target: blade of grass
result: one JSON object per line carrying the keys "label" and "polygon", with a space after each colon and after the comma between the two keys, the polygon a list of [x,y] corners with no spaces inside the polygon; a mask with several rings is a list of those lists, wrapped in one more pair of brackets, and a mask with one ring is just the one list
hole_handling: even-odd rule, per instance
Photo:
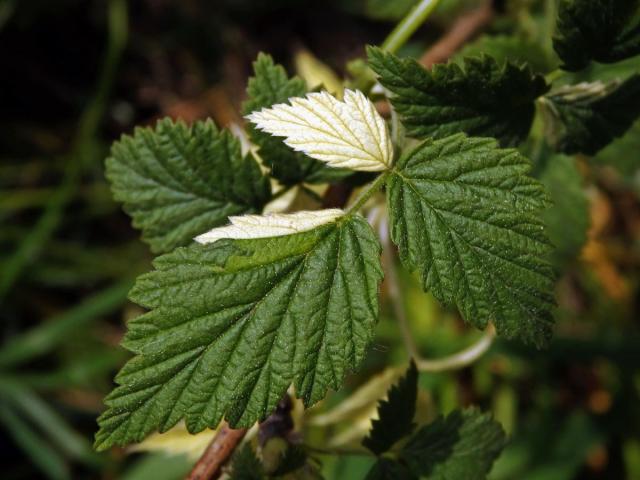
{"label": "blade of grass", "polygon": [[41,324],[29,331],[19,336],[15,337],[0,349],[0,368],[6,368],[29,360],[35,357],[49,352],[71,332],[122,305],[132,285],[132,280],[127,279],[108,288],[86,299],[79,305]]}
{"label": "blade of grass", "polygon": [[61,455],[52,448],[50,444],[42,440],[41,436],[32,430],[29,425],[22,421],[15,411],[4,403],[0,403],[0,422],[6,429],[15,442],[31,459],[34,465],[48,478],[54,480],[66,480],[71,478],[69,472],[67,465]]}
{"label": "blade of grass", "polygon": [[14,408],[22,412],[63,452],[70,457],[93,466],[100,465],[101,461],[100,457],[94,453],[89,442],[85,438],[70,427],[57,411],[30,390],[3,378],[0,382],[0,394],[11,402]]}
{"label": "blade of grass", "polygon": [[119,60],[127,38],[128,27],[127,4],[126,0],[111,0],[108,5],[108,22],[109,38],[105,57],[95,95],[82,114],[68,165],[60,185],[51,197],[42,214],[33,228],[20,244],[17,250],[5,265],[0,280],[0,303],[4,299],[26,266],[34,260],[53,234],[61,221],[65,207],[77,189],[83,168],[93,157],[94,141],[105,107]]}

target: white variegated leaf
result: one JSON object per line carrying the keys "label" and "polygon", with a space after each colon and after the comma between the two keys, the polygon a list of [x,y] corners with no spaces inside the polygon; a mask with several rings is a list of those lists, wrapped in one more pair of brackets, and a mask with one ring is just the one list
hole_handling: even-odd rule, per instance
{"label": "white variegated leaf", "polygon": [[284,142],[294,150],[303,152],[309,156],[325,162],[332,167],[366,171],[382,171],[390,168],[393,157],[393,146],[385,122],[376,110],[372,102],[360,91],[345,90],[343,102],[326,92],[311,93],[305,98],[290,98],[290,104],[279,104],[247,116],[258,128],[275,136],[285,137]]}
{"label": "white variegated leaf", "polygon": [[301,211],[294,213],[275,213],[264,215],[255,215],[233,216],[229,217],[231,224],[227,226],[215,228],[195,238],[197,242],[205,244],[214,242],[224,238],[241,239],[262,238],[286,235],[307,231],[324,224],[330,223],[345,213],[340,209],[326,209],[317,211]]}

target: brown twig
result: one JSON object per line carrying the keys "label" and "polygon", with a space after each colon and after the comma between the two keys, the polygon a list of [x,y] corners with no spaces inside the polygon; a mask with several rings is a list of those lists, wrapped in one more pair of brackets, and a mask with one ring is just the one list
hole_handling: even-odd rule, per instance
{"label": "brown twig", "polygon": [[490,23],[494,16],[494,12],[491,1],[487,1],[481,6],[459,17],[455,22],[450,30],[444,35],[428,50],[423,55],[420,59],[420,63],[427,67],[431,67],[433,64],[447,61],[456,52],[468,41],[474,37],[477,33]]}
{"label": "brown twig", "polygon": [[218,478],[222,471],[222,467],[227,461],[237,446],[246,434],[247,429],[232,429],[225,423],[219,430],[191,471],[186,478],[188,480],[208,480]]}

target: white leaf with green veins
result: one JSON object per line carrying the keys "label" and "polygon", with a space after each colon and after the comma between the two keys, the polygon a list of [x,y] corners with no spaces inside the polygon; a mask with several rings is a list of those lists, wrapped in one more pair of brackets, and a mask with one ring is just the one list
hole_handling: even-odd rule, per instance
{"label": "white leaf with green veins", "polygon": [[309,156],[327,163],[331,167],[340,167],[363,171],[384,171],[390,167],[393,159],[393,145],[384,120],[376,110],[374,105],[362,92],[351,90],[344,90],[344,101],[340,101],[327,92],[311,93],[304,98],[290,98],[291,105],[281,104],[250,114],[246,118],[256,124],[258,128],[275,136],[285,137],[284,143],[297,151],[303,152]]}

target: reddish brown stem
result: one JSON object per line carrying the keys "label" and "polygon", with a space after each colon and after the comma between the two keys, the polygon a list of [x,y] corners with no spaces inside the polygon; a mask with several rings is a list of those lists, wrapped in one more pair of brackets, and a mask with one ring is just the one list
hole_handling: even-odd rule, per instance
{"label": "reddish brown stem", "polygon": [[225,423],[212,440],[187,477],[187,480],[205,480],[218,479],[222,471],[222,467],[227,461],[236,447],[241,442],[248,429],[232,429]]}
{"label": "reddish brown stem", "polygon": [[474,37],[477,33],[490,23],[494,15],[494,11],[490,0],[478,8],[467,13],[459,17],[455,22],[450,30],[444,35],[428,50],[424,54],[420,59],[420,63],[428,68],[437,63],[445,62],[455,53],[468,41]]}

